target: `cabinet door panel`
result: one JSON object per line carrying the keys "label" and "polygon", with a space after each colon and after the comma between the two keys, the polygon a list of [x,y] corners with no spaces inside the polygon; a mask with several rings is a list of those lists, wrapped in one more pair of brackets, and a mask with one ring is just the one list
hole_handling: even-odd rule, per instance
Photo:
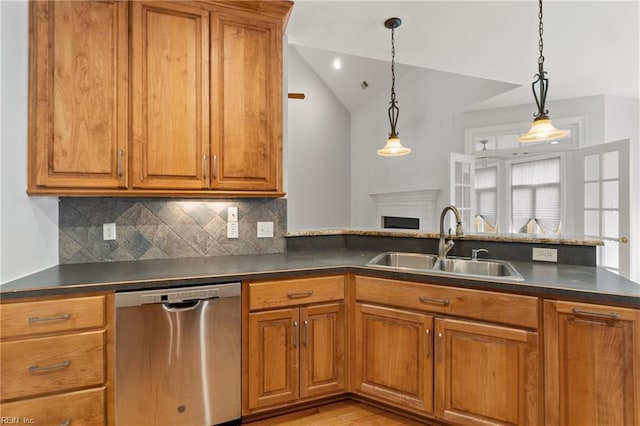
{"label": "cabinet door panel", "polygon": [[246,14],[235,15],[226,11],[212,14],[212,44],[215,48],[211,59],[212,77],[212,143],[214,159],[213,188],[234,190],[278,190],[280,185],[282,146],[282,69],[281,30],[275,22],[253,18]]}
{"label": "cabinet door panel", "polygon": [[29,186],[92,188],[117,188],[126,186],[126,151],[128,140],[127,80],[128,58],[128,4],[118,1],[94,1],[78,2],[39,1],[31,3],[30,126]]}
{"label": "cabinet door panel", "polygon": [[537,390],[538,362],[537,354],[538,338],[537,333],[491,325],[446,319],[436,319],[436,417],[458,424],[473,425],[537,425],[538,394]]}
{"label": "cabinet door panel", "polygon": [[207,11],[167,2],[137,2],[132,2],[133,72],[133,122],[134,140],[133,163],[133,186],[139,188],[154,188],[199,189],[208,187],[208,155],[209,137],[208,133],[209,75],[209,17]]}
{"label": "cabinet door panel", "polygon": [[299,332],[299,312],[297,308],[249,314],[249,337],[250,347],[248,348],[250,385],[249,390],[249,409],[290,402],[298,398],[299,365],[298,360]]}
{"label": "cabinet door panel", "polygon": [[546,404],[546,423],[557,425],[636,425],[640,420],[640,341],[640,312],[628,309],[564,302],[544,301],[545,324]]}
{"label": "cabinet door panel", "polygon": [[433,409],[433,390],[432,345],[433,318],[426,315],[356,303],[356,349],[355,382],[356,390],[366,395],[386,400],[405,408],[423,413],[431,413]]}
{"label": "cabinet door panel", "polygon": [[338,303],[300,308],[301,333],[300,368],[301,373],[300,382],[300,397],[303,398],[343,391],[345,387],[345,321],[344,304]]}

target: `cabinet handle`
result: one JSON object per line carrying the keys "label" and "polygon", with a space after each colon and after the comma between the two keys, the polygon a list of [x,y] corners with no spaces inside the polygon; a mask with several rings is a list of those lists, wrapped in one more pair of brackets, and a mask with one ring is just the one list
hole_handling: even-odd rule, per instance
{"label": "cabinet handle", "polygon": [[620,315],[616,312],[603,313],[597,312],[588,311],[577,308],[573,308],[573,312],[578,315],[583,315],[595,317],[602,318],[617,320],[619,319]]}
{"label": "cabinet handle", "polygon": [[59,369],[62,369],[70,366],[71,362],[72,361],[63,361],[63,362],[46,366],[41,367],[37,365],[31,366],[29,368],[29,372],[32,374],[47,371]]}
{"label": "cabinet handle", "polygon": [[442,333],[438,333],[438,361],[441,362],[442,362],[443,358],[443,337]]}
{"label": "cabinet handle", "polygon": [[214,180],[217,179],[217,155],[214,154],[213,159],[213,178]]}
{"label": "cabinet handle", "polygon": [[306,290],[308,291],[298,292],[288,292],[287,295],[290,298],[296,298],[307,297],[313,295],[313,290]]}
{"label": "cabinet handle", "polygon": [[430,329],[426,329],[425,333],[426,335],[426,356],[428,359],[431,355],[431,344]]}
{"label": "cabinet handle", "polygon": [[66,313],[58,316],[48,317],[32,317],[28,318],[28,322],[31,323],[35,323],[48,321],[69,320],[71,315],[68,313]]}
{"label": "cabinet handle", "polygon": [[448,306],[450,303],[449,299],[440,299],[430,298],[426,296],[419,296],[419,298],[420,302],[425,303],[437,304],[441,305]]}
{"label": "cabinet handle", "polygon": [[307,347],[308,333],[308,322],[306,319],[303,323],[304,330],[303,335],[303,346]]}
{"label": "cabinet handle", "polygon": [[118,149],[117,171],[118,178],[123,176],[123,160],[124,150],[120,149],[119,151]]}
{"label": "cabinet handle", "polygon": [[297,348],[298,346],[298,338],[299,340],[298,331],[298,323],[299,322],[295,321],[293,323],[294,330],[293,337],[293,344],[294,348]]}
{"label": "cabinet handle", "polygon": [[72,422],[72,420],[70,419],[66,419],[58,426],[70,426]]}
{"label": "cabinet handle", "polygon": [[206,158],[207,158],[206,155],[203,155],[202,161],[202,165],[203,179],[206,179],[207,175],[206,170],[207,169]]}

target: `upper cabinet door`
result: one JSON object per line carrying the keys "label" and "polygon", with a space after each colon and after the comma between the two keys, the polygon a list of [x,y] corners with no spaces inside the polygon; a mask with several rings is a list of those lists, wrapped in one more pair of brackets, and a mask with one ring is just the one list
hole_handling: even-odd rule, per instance
{"label": "upper cabinet door", "polygon": [[30,4],[31,9],[29,123],[29,193],[46,192],[46,187],[71,188],[118,188],[127,186],[127,169],[128,115],[127,106],[128,30],[128,3],[116,1],[35,1]]}
{"label": "upper cabinet door", "polygon": [[213,171],[212,188],[226,190],[241,190],[281,191],[282,127],[283,98],[282,93],[282,38],[281,21],[237,11],[212,12],[212,46],[211,69],[212,108],[211,133],[212,139]]}
{"label": "upper cabinet door", "polygon": [[209,11],[177,3],[132,1],[132,81],[133,127],[132,186],[136,188],[159,189],[200,189],[209,187]]}

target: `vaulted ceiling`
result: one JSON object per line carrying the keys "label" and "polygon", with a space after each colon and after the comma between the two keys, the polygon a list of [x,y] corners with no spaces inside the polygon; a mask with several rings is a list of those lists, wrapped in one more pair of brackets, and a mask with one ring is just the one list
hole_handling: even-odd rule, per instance
{"label": "vaulted ceiling", "polygon": [[[396,16],[402,18],[402,24],[396,31],[396,62],[399,67],[406,66],[421,68],[435,76],[439,72],[453,73],[506,84],[492,98],[474,106],[487,108],[533,102],[530,85],[537,70],[538,52],[538,2],[534,0],[490,1],[330,1],[296,0],[287,31],[289,43],[294,46],[348,108],[358,104],[367,95],[360,87],[361,81],[378,82],[388,91],[390,82],[390,31],[382,25],[387,18]],[[603,94],[640,98],[640,4],[639,0],[619,1],[567,1],[545,0],[543,7],[545,69],[550,80],[548,101]],[[340,71],[333,70],[332,64],[334,57],[341,57],[344,65]]]}

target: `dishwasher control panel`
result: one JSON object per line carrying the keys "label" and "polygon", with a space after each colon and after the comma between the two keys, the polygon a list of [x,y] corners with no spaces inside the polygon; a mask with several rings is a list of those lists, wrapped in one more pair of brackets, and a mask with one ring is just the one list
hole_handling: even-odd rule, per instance
{"label": "dishwasher control panel", "polygon": [[170,292],[163,294],[141,294],[141,304],[158,303],[178,303],[188,301],[214,298],[218,297],[218,288],[212,288],[214,289],[194,290],[186,291]]}
{"label": "dishwasher control panel", "polygon": [[128,292],[116,293],[116,307],[138,306],[148,304],[177,303],[201,300],[206,299],[232,297],[239,297],[241,292],[241,283],[227,283],[229,284],[206,285],[197,287],[175,288],[170,288],[151,290]]}

